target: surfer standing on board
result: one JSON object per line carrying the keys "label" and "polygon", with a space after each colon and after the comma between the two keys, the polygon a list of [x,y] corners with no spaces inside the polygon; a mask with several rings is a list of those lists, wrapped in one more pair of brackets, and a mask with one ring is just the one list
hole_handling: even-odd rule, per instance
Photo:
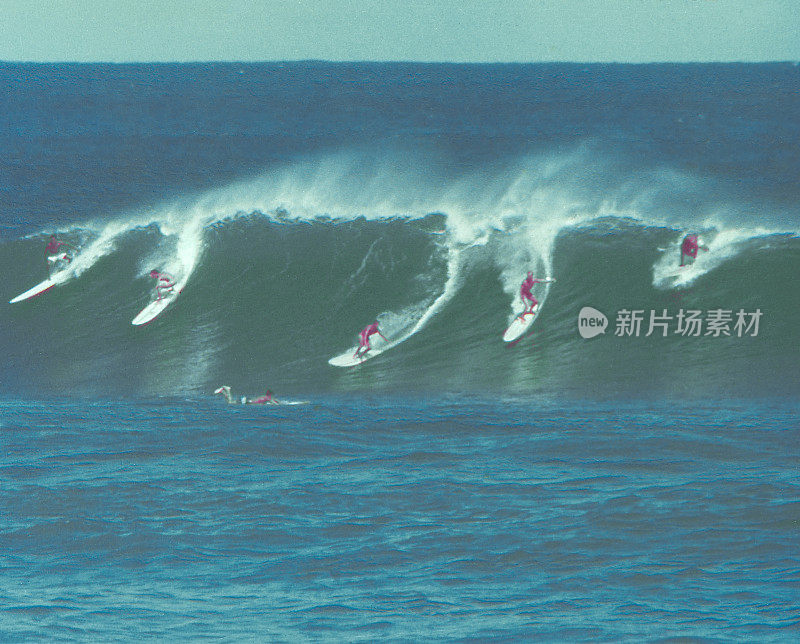
{"label": "surfer standing on board", "polygon": [[529,271],[526,278],[523,282],[520,288],[520,294],[524,308],[524,310],[520,317],[521,317],[533,312],[533,310],[538,303],[538,301],[531,292],[531,288],[537,283],[546,283],[555,281],[550,279],[544,279],[534,278],[532,272]]}
{"label": "surfer standing on board", "polygon": [[687,265],[687,257],[692,259],[688,263],[692,263],[697,256],[698,250],[708,251],[708,247],[699,245],[698,235],[694,234],[688,234],[683,240],[681,247],[681,260],[680,267]]}
{"label": "surfer standing on board", "polygon": [[372,335],[378,333],[385,341],[386,339],[378,329],[378,322],[376,321],[366,327],[359,333],[359,345],[353,357],[357,358],[366,353],[371,349],[369,338]]}
{"label": "surfer standing on board", "polygon": [[156,289],[158,302],[162,299],[162,291],[172,291],[175,285],[174,278],[170,275],[166,273],[160,273],[156,270],[152,270],[150,273],[150,277],[157,280]]}
{"label": "surfer standing on board", "polygon": [[51,235],[50,239],[45,248],[45,253],[48,264],[48,271],[50,275],[58,262],[63,260],[68,263],[72,260],[69,254],[59,249],[62,247],[70,248],[70,246],[64,242],[57,239],[56,235]]}

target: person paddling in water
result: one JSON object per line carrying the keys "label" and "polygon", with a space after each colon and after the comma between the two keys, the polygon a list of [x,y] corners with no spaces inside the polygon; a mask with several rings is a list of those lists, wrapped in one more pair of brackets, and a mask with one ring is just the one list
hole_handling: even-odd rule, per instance
{"label": "person paddling in water", "polygon": [[150,273],[150,277],[157,280],[156,287],[157,297],[156,301],[160,301],[163,296],[162,291],[171,292],[176,284],[173,277],[166,273],[160,273],[156,270],[152,270]]}
{"label": "person paddling in water", "polygon": [[532,272],[529,271],[526,278],[523,282],[520,288],[520,295],[524,308],[523,312],[520,317],[533,313],[533,309],[538,305],[538,301],[531,292],[531,288],[538,283],[547,283],[556,281],[551,279],[544,279],[534,278]]}
{"label": "person paddling in water", "polygon": [[697,234],[688,234],[683,239],[681,247],[681,267],[693,263],[697,256],[698,250],[708,251],[708,247],[704,246],[700,246]]}
{"label": "person paddling in water", "polygon": [[[241,404],[281,404],[272,394],[271,391],[267,390],[266,394],[256,398],[248,399],[243,396],[241,399]],[[229,404],[236,404],[236,401],[232,395],[230,386],[221,386],[213,393],[225,395],[224,396]]]}
{"label": "person paddling in water", "polygon": [[252,399],[247,400],[247,404],[279,404],[277,400],[273,396],[270,390],[267,390],[266,394],[262,396]]}
{"label": "person paddling in water", "polygon": [[[65,252],[70,246],[64,242],[57,239],[56,235],[51,235],[50,239],[45,248],[45,254],[48,265],[48,272],[51,277],[53,270],[60,261],[66,261],[68,264],[71,260],[69,253]],[[63,246],[66,250],[60,250]]]}
{"label": "person paddling in water", "polygon": [[357,358],[367,353],[371,348],[369,338],[372,335],[377,334],[381,336],[384,340],[388,341],[378,329],[378,322],[376,321],[366,327],[359,333],[359,346],[354,354],[354,358]]}

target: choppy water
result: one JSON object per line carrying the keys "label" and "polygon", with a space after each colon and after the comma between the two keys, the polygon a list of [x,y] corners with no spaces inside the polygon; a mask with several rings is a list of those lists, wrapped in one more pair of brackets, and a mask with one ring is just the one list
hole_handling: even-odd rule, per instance
{"label": "choppy water", "polygon": [[797,638],[798,567],[796,534],[800,522],[797,405],[765,400],[695,405],[530,400],[350,398],[325,398],[305,407],[227,407],[203,401],[2,403],[2,475],[4,507],[0,539],[3,562],[0,629],[5,641],[45,638],[108,639],[165,638],[419,640],[470,638],[637,641],[678,636],[713,640],[790,641]]}

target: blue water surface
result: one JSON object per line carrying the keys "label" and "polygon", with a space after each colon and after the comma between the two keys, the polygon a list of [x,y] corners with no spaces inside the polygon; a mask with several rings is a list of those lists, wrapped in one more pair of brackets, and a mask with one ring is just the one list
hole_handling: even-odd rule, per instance
{"label": "blue water surface", "polygon": [[798,637],[798,567],[796,535],[800,519],[797,404],[786,400],[722,401],[690,406],[642,401],[592,402],[444,397],[424,399],[326,397],[295,407],[231,407],[202,400],[98,401],[60,400],[5,400],[0,406],[2,513],[0,520],[0,635],[5,642],[38,639],[301,639],[442,641],[462,638],[635,641],[672,637],[721,640],[792,641]]}

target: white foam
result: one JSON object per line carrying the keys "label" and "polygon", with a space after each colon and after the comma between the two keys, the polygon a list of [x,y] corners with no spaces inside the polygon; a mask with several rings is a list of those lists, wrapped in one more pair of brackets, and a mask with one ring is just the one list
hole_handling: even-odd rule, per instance
{"label": "white foam", "polygon": [[153,269],[170,273],[175,279],[175,290],[179,292],[187,283],[201,255],[204,246],[203,237],[204,227],[208,224],[208,219],[200,214],[190,218],[183,222],[177,221],[174,214],[163,220],[155,222],[164,238],[157,248],[149,255],[141,260],[139,266],[139,275],[143,277],[148,275]]}
{"label": "white foam", "polygon": [[[453,247],[449,252],[448,259],[447,278],[442,291],[435,299],[416,303],[405,308],[398,312],[387,311],[381,313],[376,317],[382,333],[388,338],[388,343],[378,340],[373,343],[373,347],[382,351],[398,345],[410,338],[424,328],[430,321],[452,298],[458,290],[461,278],[461,251]],[[349,355],[356,351],[354,347],[343,355]]]}
{"label": "white foam", "polygon": [[61,281],[79,276],[94,265],[98,260],[114,251],[116,247],[115,240],[119,235],[127,230],[126,224],[119,221],[112,221],[99,227],[94,238],[89,241],[78,250],[68,267],[61,271],[64,277]]}
{"label": "white foam", "polygon": [[[139,269],[142,278],[154,268],[173,273],[181,288],[188,282],[202,254],[204,229],[218,223],[257,212],[280,221],[287,212],[290,219],[312,220],[324,215],[339,220],[404,218],[415,219],[434,213],[445,214],[447,233],[445,244],[450,254],[447,281],[440,295],[421,311],[409,307],[407,326],[424,325],[457,291],[462,254],[480,252],[500,269],[502,287],[510,299],[509,317],[521,311],[518,289],[527,271],[533,271],[537,277],[559,277],[552,274],[554,241],[562,230],[603,217],[629,218],[647,225],[668,225],[678,230],[683,227],[658,214],[676,193],[702,194],[703,181],[677,172],[652,170],[635,177],[620,176],[619,169],[603,163],[602,156],[588,143],[568,152],[532,155],[479,167],[462,168],[455,158],[446,158],[436,151],[385,146],[379,150],[350,150],[292,160],[252,178],[168,203],[96,227],[99,236],[82,250],[71,268],[77,276],[114,248],[115,237],[135,228],[156,225],[164,237],[152,254],[141,259]],[[740,239],[725,226],[725,217],[721,217],[720,235],[711,242],[711,252],[701,254],[692,270],[679,277],[679,283],[688,283],[737,253]],[[654,268],[654,284],[663,286],[669,274],[670,250]],[[544,286],[535,294],[544,304],[550,287]]]}
{"label": "white foam", "polygon": [[660,289],[667,289],[689,286],[700,277],[712,271],[721,265],[737,256],[743,250],[746,242],[752,239],[767,236],[773,233],[762,229],[738,229],[716,230],[712,229],[698,235],[700,246],[705,246],[708,250],[699,250],[695,262],[680,268],[681,246],[685,233],[681,233],[670,243],[661,256],[653,265],[653,286]]}

